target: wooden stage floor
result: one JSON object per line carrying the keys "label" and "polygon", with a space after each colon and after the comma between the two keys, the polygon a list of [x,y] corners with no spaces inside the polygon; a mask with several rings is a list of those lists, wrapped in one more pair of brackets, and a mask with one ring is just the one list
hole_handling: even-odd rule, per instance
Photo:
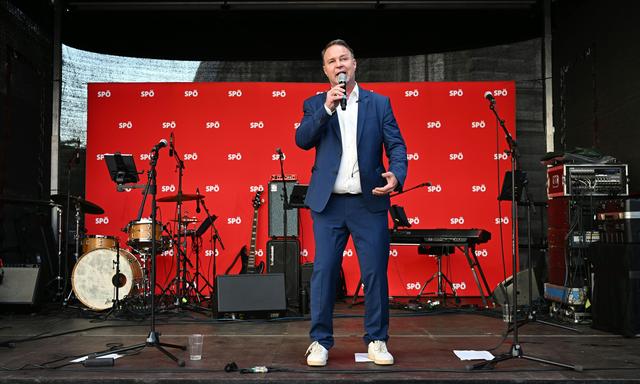
{"label": "wooden stage floor", "polygon": [[[86,310],[57,307],[33,314],[0,314],[0,341],[15,340],[15,348],[0,347],[0,383],[154,383],[158,382],[207,383],[249,382],[316,383],[356,382],[379,383],[492,382],[497,383],[572,382],[627,382],[640,380],[640,351],[638,340],[595,330],[585,325],[576,325],[578,333],[532,321],[518,328],[519,343],[525,355],[574,366],[574,370],[520,358],[500,362],[492,370],[472,371],[466,369],[472,362],[460,361],[452,350],[492,350],[495,355],[510,351],[512,344],[512,331],[505,340],[506,326],[497,310],[480,310],[472,308],[434,309],[419,311],[396,309],[392,311],[390,338],[388,345],[397,362],[392,367],[379,367],[372,363],[354,363],[354,353],[367,351],[361,339],[363,307],[337,303],[334,324],[337,345],[330,351],[329,364],[323,368],[308,368],[305,363],[304,353],[309,344],[308,332],[309,318],[289,318],[274,320],[213,320],[207,312],[198,312],[183,308],[163,312],[156,317],[156,330],[161,333],[161,342],[186,345],[188,334],[199,333],[205,334],[203,360],[191,362],[184,350],[168,349],[186,362],[186,366],[180,367],[154,347],[133,350],[109,367],[89,367],[67,363],[73,358],[119,346],[127,346],[144,343],[150,331],[150,319],[134,321],[111,317],[106,320]],[[225,366],[233,361],[240,368],[267,366],[272,370],[267,373],[225,372]]]}

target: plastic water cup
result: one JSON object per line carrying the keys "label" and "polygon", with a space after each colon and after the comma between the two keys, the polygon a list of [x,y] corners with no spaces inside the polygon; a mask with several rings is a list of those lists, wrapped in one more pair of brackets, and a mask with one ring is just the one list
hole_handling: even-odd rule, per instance
{"label": "plastic water cup", "polygon": [[204,337],[202,334],[193,334],[188,337],[188,348],[190,360],[201,360],[202,358],[203,341]]}

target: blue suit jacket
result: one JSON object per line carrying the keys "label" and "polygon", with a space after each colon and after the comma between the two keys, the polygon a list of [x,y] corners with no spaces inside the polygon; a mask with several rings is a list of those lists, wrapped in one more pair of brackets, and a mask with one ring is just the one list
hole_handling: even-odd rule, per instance
{"label": "blue suit jacket", "polygon": [[[376,187],[384,186],[387,181],[380,175],[385,172],[383,162],[383,146],[389,161],[389,169],[396,177],[399,183],[397,190],[401,190],[405,180],[407,171],[407,161],[406,146],[394,117],[389,98],[360,88],[358,104],[357,137],[358,166],[363,195],[366,200],[368,211],[375,212],[387,210],[390,205],[390,196],[374,196],[371,191]],[[305,202],[313,211],[320,212],[324,209],[331,194],[336,180],[342,153],[341,135],[337,113],[329,116],[323,106],[327,95],[323,93],[311,97],[304,101],[304,116],[296,132],[296,144],[301,148],[307,150],[315,148],[315,160]]]}

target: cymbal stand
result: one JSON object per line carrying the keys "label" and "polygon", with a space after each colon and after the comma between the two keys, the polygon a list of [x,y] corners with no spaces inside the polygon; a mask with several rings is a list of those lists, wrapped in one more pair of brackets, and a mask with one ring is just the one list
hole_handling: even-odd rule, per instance
{"label": "cymbal stand", "polygon": [[[175,242],[176,258],[176,275],[163,291],[162,295],[173,286],[175,287],[174,296],[174,303],[178,308],[182,305],[186,297],[186,276],[187,262],[191,263],[187,260],[186,249],[186,243],[187,239],[186,232],[186,223],[184,226],[185,232],[183,232],[182,209],[183,200],[182,183],[185,167],[184,163],[174,145],[174,138],[172,132],[171,137],[169,151],[169,156],[174,158],[176,162],[176,167],[178,171],[178,189],[177,194],[178,196],[176,208],[177,220],[177,237]],[[184,236],[184,245],[183,242],[183,234]]]}
{"label": "cymbal stand", "polygon": [[504,121],[500,117],[495,108],[495,99],[493,97],[489,98],[490,104],[490,109],[495,116],[497,124],[499,124],[502,129],[509,148],[508,152],[511,157],[511,166],[512,170],[511,187],[512,221],[511,219],[512,241],[512,264],[513,288],[511,302],[511,312],[509,317],[513,323],[513,340],[509,352],[497,356],[492,360],[480,363],[467,367],[470,370],[481,370],[492,369],[500,362],[516,358],[524,359],[537,362],[580,371],[582,367],[553,361],[525,354],[519,342],[517,315],[517,301],[518,297],[517,276],[517,239],[518,233],[517,229],[518,211],[518,207],[516,197],[516,172],[519,168],[519,153],[517,142],[513,138],[506,127]]}
{"label": "cymbal stand", "polygon": [[[147,347],[154,347],[174,361],[181,367],[185,365],[184,360],[180,359],[164,348],[173,348],[186,350],[186,346],[181,345],[169,344],[160,342],[160,333],[155,331],[155,292],[151,293],[151,317],[150,330],[147,338],[145,342],[100,353],[94,355],[97,357],[113,353],[117,354],[132,350],[143,349]],[[152,154],[150,162],[150,169],[148,173],[147,190],[144,194],[150,193],[152,197],[151,202],[151,232],[152,237],[151,254],[152,261],[151,266],[151,285],[155,288],[156,276],[156,256],[157,252],[156,231],[156,219],[157,207],[156,194],[157,190],[156,167],[160,148],[157,144],[152,150]]]}
{"label": "cymbal stand", "polygon": [[[195,248],[195,252],[196,256],[195,265],[196,270],[194,275],[192,284],[195,289],[197,295],[202,295],[201,291],[208,287],[210,288],[210,295],[214,295],[215,287],[207,280],[206,276],[202,275],[199,270],[199,252],[202,241],[202,234],[198,235],[199,229],[194,234],[193,244]],[[219,238],[218,232],[215,228],[214,222],[217,217],[215,215],[211,215],[204,202],[204,198],[199,202],[203,207],[207,216],[203,225],[206,225],[206,222],[210,222],[211,227],[210,231],[213,231],[213,234],[209,241],[212,242],[212,258],[213,280],[215,284],[217,248],[216,243]],[[199,278],[203,280],[204,284],[202,286],[198,286]],[[220,241],[221,246],[224,249],[222,242]]]}
{"label": "cymbal stand", "polygon": [[[81,209],[79,200],[75,199],[75,233],[74,237],[75,243],[74,257],[74,261],[77,262],[80,257],[80,229]],[[67,295],[63,302],[63,306],[67,306],[73,294],[72,288]]]}

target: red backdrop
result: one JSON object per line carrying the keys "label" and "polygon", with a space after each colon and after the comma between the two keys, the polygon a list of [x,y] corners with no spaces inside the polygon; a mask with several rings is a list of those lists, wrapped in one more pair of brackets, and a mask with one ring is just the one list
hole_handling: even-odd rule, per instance
{"label": "red backdrop", "polygon": [[[293,136],[302,115],[302,101],[313,94],[327,90],[327,84],[291,83],[96,83],[88,85],[88,118],[86,198],[106,209],[104,215],[86,215],[87,233],[116,236],[125,244],[128,236],[120,230],[136,217],[143,196],[139,189],[118,193],[104,163],[104,154],[117,152],[133,154],[139,171],[148,171],[149,150],[162,138],[169,140],[170,133],[174,133],[176,149],[184,161],[183,193],[193,194],[199,188],[211,213],[219,216],[215,223],[226,249],[217,249],[216,264],[217,274],[224,273],[242,246],[250,243],[253,212],[252,201],[257,190],[264,190],[264,203],[258,212],[257,261],[265,261],[268,230],[267,187],[272,175],[281,173],[275,147],[283,148],[285,173],[296,175],[299,183],[308,183],[314,152],[298,149]],[[478,246],[476,253],[491,288],[504,279],[503,269],[511,271],[511,203],[496,201],[504,172],[510,169],[510,161],[503,151],[508,147],[483,94],[489,90],[496,97],[499,112],[511,134],[515,136],[515,86],[513,82],[416,83],[362,83],[361,87],[389,96],[408,149],[409,170],[405,188],[427,181],[434,184],[393,198],[393,203],[403,206],[414,228],[483,228],[492,233],[492,241]],[[392,245],[389,270],[391,296],[415,296],[428,277],[437,270],[435,258],[417,254],[417,247]],[[462,296],[476,296],[478,291],[466,260],[459,250],[444,261],[443,268]],[[178,186],[176,162],[163,148],[158,163],[158,197],[176,194]],[[314,260],[314,243],[309,212],[300,209],[301,263]],[[349,292],[353,294],[359,277],[357,259],[353,245],[349,241],[343,263]],[[158,255],[158,283],[163,286],[175,276],[175,258],[171,250]],[[200,260],[200,271],[212,282],[212,235],[204,234]],[[162,224],[174,224],[176,203],[159,203]],[[194,200],[183,204],[183,214],[203,220],[205,213],[196,214]],[[195,256],[189,240],[189,260],[195,264]],[[150,217],[149,199],[143,217]],[[434,280],[424,292],[436,290]],[[146,182],[146,172],[140,182]]]}

